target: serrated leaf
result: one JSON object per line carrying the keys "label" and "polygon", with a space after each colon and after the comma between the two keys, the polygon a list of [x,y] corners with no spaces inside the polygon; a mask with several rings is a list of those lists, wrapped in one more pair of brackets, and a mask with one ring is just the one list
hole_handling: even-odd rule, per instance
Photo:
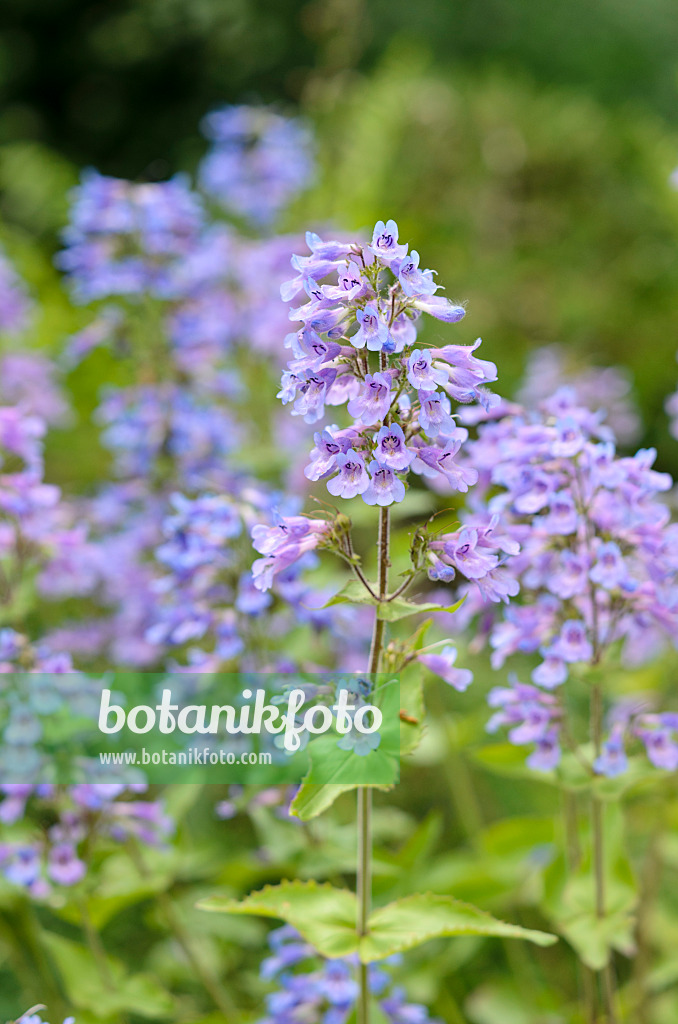
{"label": "serrated leaf", "polygon": [[362,939],[359,950],[363,963],[383,959],[396,953],[406,951],[434,938],[467,935],[525,939],[543,947],[557,942],[557,937],[544,932],[524,928],[501,921],[471,905],[456,900],[448,896],[428,893],[408,896],[375,911],[369,919],[369,934]]}
{"label": "serrated leaf", "polygon": [[360,939],[356,933],[357,901],[354,893],[325,884],[295,881],[266,887],[240,901],[215,897],[199,903],[199,908],[209,911],[238,914],[254,914],[282,919],[296,928],[300,935],[323,955],[329,958],[347,956],[357,952],[363,962],[369,963],[415,947],[435,938],[468,935],[524,939],[546,947],[558,940],[555,936],[503,922],[472,906],[444,895],[418,894],[403,898],[373,912],[369,920],[369,933]]}
{"label": "serrated leaf", "polygon": [[355,894],[349,890],[336,888],[327,883],[285,881],[276,886],[268,886],[252,893],[241,901],[217,897],[213,897],[198,903],[198,908],[206,911],[236,914],[256,915],[281,919],[295,927],[299,934],[324,956],[331,958],[347,956],[357,951],[358,937],[356,933],[357,903]]}

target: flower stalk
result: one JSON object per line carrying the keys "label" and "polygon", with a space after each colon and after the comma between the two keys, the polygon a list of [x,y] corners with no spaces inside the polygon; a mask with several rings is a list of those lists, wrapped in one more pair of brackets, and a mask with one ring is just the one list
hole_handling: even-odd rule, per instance
{"label": "flower stalk", "polygon": [[[358,787],[357,806],[358,840],[357,896],[358,900],[357,932],[361,937],[367,934],[369,917],[371,909],[372,841],[372,792],[370,787]],[[378,593],[380,601],[387,599],[390,537],[390,516],[388,506],[380,508],[378,540]],[[385,623],[376,609],[369,660],[369,674],[373,675],[378,672],[383,646]],[[361,962],[359,974],[360,992],[358,1006],[358,1024],[369,1024],[369,987],[368,966]]]}

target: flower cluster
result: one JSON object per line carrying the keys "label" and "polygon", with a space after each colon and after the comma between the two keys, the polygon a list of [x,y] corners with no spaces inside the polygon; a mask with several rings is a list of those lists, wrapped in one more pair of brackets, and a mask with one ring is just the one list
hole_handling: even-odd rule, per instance
{"label": "flower cluster", "polygon": [[29,324],[33,306],[26,287],[4,252],[0,249],[0,333],[11,335],[21,334]]}
{"label": "flower cluster", "polygon": [[468,435],[453,420],[450,400],[466,403],[480,401],[489,406],[495,398],[484,387],[496,378],[496,366],[473,355],[480,342],[471,346],[449,345],[435,349],[416,349],[417,320],[423,311],[450,324],[463,318],[465,309],[434,293],[439,289],[430,270],[419,270],[419,255],[398,241],[397,224],[377,222],[370,246],[322,240],[315,234],[306,235],[311,256],[292,258],[296,276],[280,290],[286,301],[305,291],[309,301],[290,310],[290,319],[304,324],[297,332],[287,336],[285,343],[293,355],[283,376],[279,396],[284,404],[292,403],[292,414],[314,424],[325,416],[325,406],[346,405],[353,424],[343,430],[332,424],[316,434],[306,475],[311,480],[327,479],[328,493],[348,499],[360,495],[367,504],[384,506],[404,500],[406,475],[410,471],[448,482],[455,490],[466,491],[476,478],[457,455]]}
{"label": "flower cluster", "polygon": [[[269,347],[287,324],[278,295],[294,243],[286,238],[243,238],[233,226],[207,220],[200,198],[183,179],[140,185],[88,173],[75,193],[65,250],[59,258],[77,299],[116,301],[99,309],[96,320],[71,339],[65,361],[69,369],[97,347],[107,345],[117,358],[132,357],[135,380],[125,388],[107,387],[95,415],[104,445],[112,454],[116,482],[105,485],[93,499],[79,502],[78,516],[89,525],[89,548],[81,563],[93,583],[91,589],[104,614],[59,630],[51,640],[85,658],[104,653],[123,665],[152,666],[183,638],[210,633],[216,648],[233,654],[243,647],[235,629],[234,597],[254,613],[267,603],[247,579],[234,586],[207,568],[178,577],[179,561],[166,565],[165,523],[173,519],[169,505],[171,494],[198,495],[231,494],[238,500],[245,489],[262,490],[229,466],[231,453],[241,442],[233,410],[243,391],[232,348]],[[267,135],[268,114],[241,108],[213,115],[223,146],[247,164],[257,146],[236,127],[251,123]],[[305,597],[296,572],[287,589],[301,610]],[[272,139],[285,137],[287,122],[274,115]],[[171,576],[159,578],[155,551],[161,549],[160,561]],[[180,591],[189,601],[183,609],[174,597]],[[232,163],[233,175],[249,176]],[[267,428],[257,416],[257,429]],[[247,421],[241,409],[237,420]]]}
{"label": "flower cluster", "polygon": [[560,388],[566,386],[575,394],[577,404],[596,412],[605,410],[605,421],[621,445],[628,445],[637,440],[641,430],[640,415],[631,395],[632,382],[627,371],[619,366],[592,366],[573,362],[568,351],[562,346],[554,344],[533,350],[528,359],[523,380],[516,396],[519,403],[527,409],[536,409],[542,401],[546,400]]}
{"label": "flower cluster", "polygon": [[[83,783],[65,787],[46,785],[4,784],[0,787],[0,821],[6,827],[23,820],[23,826],[32,825],[35,839],[22,838],[0,844],[0,870],[10,883],[25,888],[35,899],[48,896],[54,885],[69,887],[76,885],[86,877],[87,869],[83,851],[89,848],[94,836],[124,843],[133,838],[147,845],[160,845],[171,834],[174,826],[161,801],[148,801],[137,798],[148,788],[143,783],[126,785],[108,782],[104,783]],[[45,829],[39,827],[46,816],[56,822]]]}
{"label": "flower cluster", "polygon": [[[318,956],[310,945],[301,938],[293,927],[284,926],[269,933],[271,955],[262,962],[261,975],[265,981],[275,980],[279,986],[278,990],[266,997],[267,1015],[258,1024],[295,1024],[300,1021],[322,1020],[326,1024],[345,1024],[355,1010],[359,989],[356,976],[358,963],[355,957],[318,961]],[[369,966],[369,990],[377,1000],[384,1020],[390,1024],[434,1024],[426,1008],[418,1004],[409,1004],[402,989],[394,985],[390,973],[373,964]],[[399,957],[392,957],[387,962],[390,966],[399,963]]]}
{"label": "flower cluster", "polygon": [[0,404],[18,406],[21,410],[30,415],[38,416],[47,424],[61,426],[68,422],[70,410],[62,390],[56,378],[56,367],[46,357],[34,352],[8,352],[0,356]]}
{"label": "flower cluster", "polygon": [[[465,556],[474,558],[482,522],[510,557],[501,569],[520,600],[509,604],[498,619],[484,615],[480,625],[491,641],[493,668],[498,669],[514,653],[541,656],[531,675],[533,688],[520,684],[494,695],[502,708],[492,725],[518,723],[510,735],[514,742],[526,742],[525,736],[545,745],[535,760],[545,763],[558,757],[553,745],[557,732],[555,705],[546,696],[567,680],[574,666],[596,665],[612,648],[619,649],[624,664],[642,664],[678,637],[678,525],[670,523],[670,512],[660,496],[671,488],[671,477],[653,470],[655,451],[641,450],[631,457],[618,457],[609,429],[603,423],[601,414],[574,404],[571,390],[561,388],[534,413],[520,412],[480,427],[478,440],[469,445],[469,457],[489,498],[483,505],[477,501],[459,535],[472,544]],[[464,612],[468,618],[480,607],[472,595]]]}
{"label": "flower cluster", "polygon": [[0,406],[0,604],[10,604],[25,580],[29,569],[39,571],[38,583],[44,594],[79,594],[87,591],[91,583],[85,552],[87,547],[86,532],[80,525],[74,525],[66,505],[61,502],[60,488],[44,482],[43,440],[47,427],[41,418],[28,412],[21,406]]}
{"label": "flower cluster", "polygon": [[312,138],[306,126],[298,120],[284,117],[265,107],[236,106],[213,111],[203,120],[203,132],[213,145],[202,161],[199,170],[200,182],[205,192],[230,212],[258,226],[271,224],[291,199],[308,185],[313,172]]}
{"label": "flower cluster", "polygon": [[487,732],[494,733],[501,727],[509,727],[509,740],[516,745],[534,744],[534,749],[526,761],[532,770],[549,771],[557,767],[561,759],[560,726],[562,711],[557,695],[544,691],[533,685],[522,683],[512,675],[509,686],[493,688],[488,696],[489,706],[497,709],[487,725]]}
{"label": "flower cluster", "polygon": [[[423,311],[445,322],[456,322],[464,316],[463,308],[438,295],[432,271],[419,269],[419,255],[398,241],[398,228],[392,220],[376,224],[370,245],[323,240],[311,233],[306,235],[311,256],[293,256],[292,263],[296,276],[281,287],[281,295],[286,302],[304,291],[309,301],[290,310],[290,319],[304,325],[284,340],[293,355],[283,376],[279,398],[307,423],[317,423],[325,416],[325,406],[345,406],[352,422],[343,428],[332,424],[316,433],[305,475],[310,481],[326,480],[329,494],[347,499],[360,496],[366,504],[384,506],[403,501],[410,471],[465,492],[478,478],[459,454],[468,432],[454,423],[450,399],[463,403],[479,401],[489,408],[496,399],[484,386],[497,378],[495,365],[474,355],[480,341],[471,346],[449,345],[435,349],[416,349],[417,321]],[[275,547],[265,552],[255,537],[256,549],[286,564],[323,539],[326,528],[319,522],[281,524]],[[272,562],[257,565],[262,589],[270,585]]]}
{"label": "flower cluster", "polygon": [[180,258],[190,253],[203,226],[203,213],[198,199],[183,178],[177,177],[165,183],[137,184],[87,171],[74,191],[70,223],[64,234],[65,249],[57,257],[58,266],[65,271],[71,281],[75,298],[83,303],[113,295],[138,296],[146,291],[161,298],[173,293],[173,272]]}
{"label": "flower cluster", "polygon": [[252,570],[255,588],[263,592],[270,589],[276,576],[288,569],[304,555],[316,549],[320,544],[329,542],[331,524],[324,519],[316,519],[300,516],[278,516],[272,525],[256,524],[252,529],[252,541],[255,548],[262,556],[253,563]]}

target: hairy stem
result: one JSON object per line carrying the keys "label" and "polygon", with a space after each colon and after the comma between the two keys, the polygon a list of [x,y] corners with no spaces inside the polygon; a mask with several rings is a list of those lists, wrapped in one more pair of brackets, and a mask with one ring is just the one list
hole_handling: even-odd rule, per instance
{"label": "hairy stem", "polygon": [[[358,858],[356,887],[358,900],[357,931],[360,936],[367,935],[371,906],[372,814],[372,793],[370,787],[361,785],[358,789],[357,806],[358,838]],[[390,524],[389,507],[382,507],[380,511],[378,541],[378,571],[377,582],[379,599],[384,600],[388,593]],[[378,672],[383,646],[385,622],[379,617],[377,608],[373,629],[368,669],[371,676]],[[358,1024],[369,1024],[369,987],[368,966],[361,963],[359,974],[360,989],[357,1016]]]}

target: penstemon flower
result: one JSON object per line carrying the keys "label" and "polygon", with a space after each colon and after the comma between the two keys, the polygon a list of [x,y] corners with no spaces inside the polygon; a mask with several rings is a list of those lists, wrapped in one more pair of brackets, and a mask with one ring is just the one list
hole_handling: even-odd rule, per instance
{"label": "penstemon flower", "polygon": [[[41,1004],[28,1010],[23,1014],[14,1022],[10,1022],[10,1024],[47,1024],[37,1011],[43,1011],[46,1007]],[[64,1019],[63,1024],[75,1024],[76,1017],[69,1016]]]}
{"label": "penstemon flower", "polygon": [[[461,549],[468,576],[490,556],[480,548],[479,537],[489,535],[511,556],[503,567],[512,597],[520,591],[520,598],[494,619],[482,618],[492,650],[492,666],[498,670],[513,653],[541,655],[530,677],[539,690],[527,695],[521,683],[510,702],[511,714],[530,714],[535,704],[552,706],[545,693],[563,685],[575,669],[598,662],[614,649],[625,665],[641,665],[678,636],[678,524],[671,523],[669,509],[660,497],[671,487],[671,477],[653,470],[655,451],[642,449],[632,457],[618,457],[609,429],[604,426],[600,415],[572,403],[572,394],[564,389],[542,404],[538,413],[521,412],[480,427],[478,439],[467,448],[484,487],[495,489],[483,507],[477,501],[468,523],[458,534],[456,547],[447,545],[441,557],[438,542],[431,544],[434,554],[456,567]],[[532,739],[558,738],[560,712],[543,720],[543,731]],[[621,761],[598,756],[595,771],[619,773]],[[554,767],[556,752],[549,758],[535,758],[535,766]],[[625,730],[614,726],[611,750],[618,746]],[[525,731],[511,732],[512,742],[525,742]],[[471,597],[465,614],[470,615],[479,603]],[[634,735],[641,736],[637,728],[627,725]]]}
{"label": "penstemon flower", "polygon": [[437,288],[431,271],[418,271],[418,255],[407,257],[407,245],[398,242],[398,227],[392,220],[376,224],[370,246],[323,240],[313,233],[306,236],[311,256],[292,258],[298,275],[282,286],[281,293],[288,301],[304,291],[309,301],[290,310],[290,319],[302,322],[301,328],[284,341],[294,356],[283,375],[279,398],[309,424],[323,420],[326,406],[345,405],[353,423],[341,429],[333,425],[317,433],[306,475],[311,480],[326,479],[329,494],[346,498],[361,496],[365,503],[386,506],[403,500],[410,470],[465,490],[475,478],[456,457],[468,433],[456,425],[449,400],[466,403],[478,401],[489,407],[497,400],[484,386],[497,379],[495,366],[473,355],[480,341],[471,346],[449,345],[436,349],[415,349],[417,321],[422,311],[451,324],[464,317],[464,308],[434,294]]}
{"label": "penstemon flower", "polygon": [[297,193],[309,183],[313,170],[312,138],[308,129],[300,120],[287,118],[266,107],[235,106],[214,111],[205,118],[202,125],[204,134],[212,143],[212,148],[202,160],[199,170],[200,182],[204,190],[227,210],[259,226],[270,224]]}
{"label": "penstemon flower", "polygon": [[573,404],[585,407],[594,412],[605,410],[605,422],[609,426],[620,445],[626,446],[638,440],[642,425],[639,412],[632,396],[632,383],[629,372],[618,366],[591,366],[574,359],[565,347],[554,344],[534,350],[529,356],[522,381],[516,395],[517,400],[524,408],[535,409],[557,391],[565,386],[573,395]]}
{"label": "penstemon flower", "polygon": [[33,304],[25,284],[2,249],[0,249],[0,334],[17,335],[25,331],[30,321],[33,308]]}
{"label": "penstemon flower", "polygon": [[[271,932],[268,938],[271,954],[261,964],[261,978],[268,982],[275,981],[279,989],[266,997],[267,1015],[258,1024],[295,1024],[300,1021],[321,1020],[327,1024],[346,1024],[355,1010],[359,998],[358,961],[355,957],[331,960],[319,958],[313,947],[304,941],[292,927],[284,926]],[[394,985],[390,973],[382,967],[372,964],[369,968],[368,976],[370,992],[378,1002],[384,1021],[388,1024],[436,1024],[423,1005],[407,1003],[403,989]],[[390,967],[398,966],[400,959],[397,955],[386,961]]]}

